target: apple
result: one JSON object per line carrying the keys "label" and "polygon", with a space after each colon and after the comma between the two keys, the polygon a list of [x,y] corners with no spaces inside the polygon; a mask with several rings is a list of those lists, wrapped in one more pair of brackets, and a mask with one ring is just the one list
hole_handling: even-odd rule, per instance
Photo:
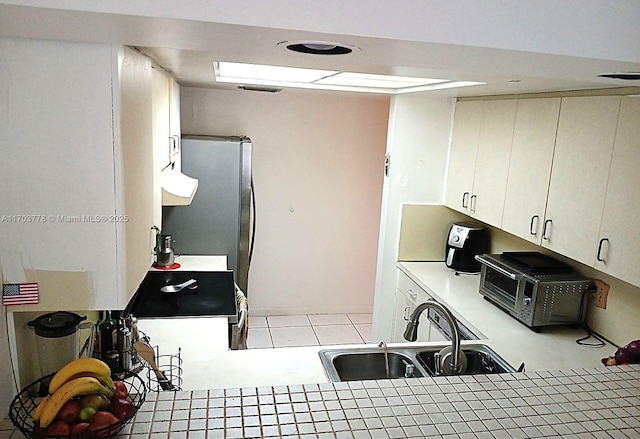
{"label": "apple", "polygon": [[110,399],[104,395],[100,394],[91,394],[83,396],[80,400],[80,404],[83,408],[87,407],[91,407],[97,411],[104,410],[108,407],[110,403]]}
{"label": "apple", "polygon": [[58,419],[48,426],[46,430],[47,435],[54,436],[67,436],[71,433],[71,429],[70,425],[63,421]]}
{"label": "apple", "polygon": [[122,381],[114,381],[115,389],[114,397],[116,398],[120,398],[125,399],[128,395],[128,390],[124,382]]}
{"label": "apple", "polygon": [[97,410],[92,407],[88,406],[81,409],[78,415],[78,420],[81,422],[86,422],[90,421],[93,416],[96,412],[96,411]]}
{"label": "apple", "polygon": [[116,398],[114,397],[111,402],[109,409],[114,415],[120,419],[124,419],[131,415],[135,412],[135,408],[133,404],[129,399],[121,398]]}
{"label": "apple", "polygon": [[[117,433],[119,426],[115,424],[119,423],[120,419],[110,412],[103,410],[96,412],[93,416],[90,423],[88,430],[93,431],[100,430],[97,434],[100,436],[106,436],[111,435]],[[105,428],[111,425],[114,425],[111,429]]]}
{"label": "apple", "polygon": [[90,422],[81,422],[76,424],[75,424],[71,430],[71,435],[79,435],[83,432],[88,430],[90,426]]}
{"label": "apple", "polygon": [[72,424],[76,422],[80,411],[82,407],[78,401],[74,400],[69,400],[62,406],[57,415],[57,419],[64,421],[68,424]]}

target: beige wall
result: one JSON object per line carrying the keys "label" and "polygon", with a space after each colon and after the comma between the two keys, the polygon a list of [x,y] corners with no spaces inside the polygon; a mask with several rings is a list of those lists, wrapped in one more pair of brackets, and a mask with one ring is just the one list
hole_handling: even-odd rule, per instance
{"label": "beige wall", "polygon": [[252,315],[273,314],[352,312],[371,312],[375,285],[375,272],[389,103],[389,97],[313,92],[285,91],[275,94],[229,90],[212,90],[181,87],[181,133],[195,135],[246,135],[253,140],[253,173],[256,196],[256,239],[249,279],[249,302]]}

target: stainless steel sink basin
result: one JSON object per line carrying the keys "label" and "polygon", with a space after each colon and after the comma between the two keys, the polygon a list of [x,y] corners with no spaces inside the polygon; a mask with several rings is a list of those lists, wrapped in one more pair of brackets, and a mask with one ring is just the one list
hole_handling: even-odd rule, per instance
{"label": "stainless steel sink basin", "polygon": [[383,350],[379,348],[366,350],[360,349],[356,352],[349,350],[325,350],[320,353],[322,362],[332,382],[342,381],[363,380],[410,377],[420,377],[425,376],[422,370],[416,367],[416,359],[400,352],[388,351],[388,375],[385,354]]}
{"label": "stainless steel sink basin", "polygon": [[[459,375],[491,374],[515,372],[514,368],[486,345],[477,345],[472,348],[462,347],[462,351],[465,355],[466,360],[464,368]],[[437,351],[423,351],[416,354],[417,359],[421,366],[425,367],[429,375],[434,376],[436,368],[436,355]]]}
{"label": "stainless steel sink basin", "polygon": [[[436,354],[451,344],[447,343],[442,345],[387,347],[389,370],[388,377],[384,348],[368,346],[357,346],[350,348],[325,349],[318,352],[328,378],[332,382],[394,378],[435,376],[435,362]],[[462,344],[462,352],[466,355],[465,369],[461,375],[504,373],[512,373],[517,371],[486,344]]]}

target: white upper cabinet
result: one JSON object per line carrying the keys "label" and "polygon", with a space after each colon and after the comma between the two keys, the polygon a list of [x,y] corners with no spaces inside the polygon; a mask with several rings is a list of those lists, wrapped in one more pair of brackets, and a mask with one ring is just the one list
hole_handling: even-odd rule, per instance
{"label": "white upper cabinet", "polygon": [[497,227],[501,227],[504,202],[508,173],[516,110],[516,100],[496,100],[484,102],[482,123],[480,128],[473,188],[470,200],[470,208],[471,216],[486,223]]}
{"label": "white upper cabinet", "polygon": [[[447,206],[548,249],[640,287],[640,231],[636,226],[640,213],[640,174],[637,169],[640,158],[640,98],[616,96],[582,96],[575,97],[518,99],[511,143],[507,134],[513,100],[463,102],[458,104],[452,137],[449,176],[445,202]],[[508,175],[504,189],[504,204],[500,204],[505,157],[507,157]],[[485,213],[483,203],[487,193],[490,200]],[[471,159],[475,164],[472,169],[469,163]],[[502,213],[502,222],[497,219]]]}
{"label": "white upper cabinet", "polygon": [[473,186],[476,162],[479,133],[482,120],[482,112],[483,102],[479,101],[456,103],[455,115],[451,143],[446,191],[445,196],[445,203],[448,207],[464,213],[469,214],[470,199]]}
{"label": "white upper cabinet", "polygon": [[636,285],[640,285],[640,230],[637,225],[640,214],[640,173],[638,167],[640,163],[640,97],[623,97],[622,99],[606,194],[598,245],[594,266],[599,270]]}
{"label": "white upper cabinet", "polygon": [[546,216],[543,226],[542,246],[588,265],[594,264],[594,250],[597,246],[601,217],[603,209],[620,103],[620,96],[595,96],[591,97],[571,97],[562,99],[548,198]]}
{"label": "white upper cabinet", "polygon": [[181,125],[180,120],[180,89],[179,85],[174,78],[170,78],[169,83],[169,135],[171,139],[171,154],[172,160],[176,160],[180,162]]}
{"label": "white upper cabinet", "polygon": [[0,100],[5,108],[0,114],[0,142],[3,146],[3,158],[0,162],[0,173],[4,180],[0,201],[5,219],[0,224],[0,260],[4,281],[10,283],[37,282],[39,286],[40,304],[13,306],[12,311],[55,311],[60,310],[123,309],[151,264],[152,188],[152,169],[150,61],[132,50],[104,45],[0,38],[0,83]]}
{"label": "white upper cabinet", "polygon": [[497,100],[493,101],[473,101],[457,103],[452,137],[445,205],[492,225],[499,227],[501,224],[503,208],[516,108],[516,100]]}
{"label": "white upper cabinet", "polygon": [[153,95],[152,99],[153,117],[153,132],[154,154],[156,162],[154,166],[160,171],[169,166],[172,156],[172,146],[173,142],[171,138],[170,123],[170,95],[170,79],[165,72],[156,68],[152,68],[152,79]]}
{"label": "white upper cabinet", "polygon": [[541,244],[544,219],[556,137],[561,98],[549,98],[547,99],[524,99],[518,100],[508,177],[506,189],[502,227],[505,231],[537,244]]}

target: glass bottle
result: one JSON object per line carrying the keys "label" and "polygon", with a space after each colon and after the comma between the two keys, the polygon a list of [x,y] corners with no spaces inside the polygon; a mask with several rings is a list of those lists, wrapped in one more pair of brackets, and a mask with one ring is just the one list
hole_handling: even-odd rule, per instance
{"label": "glass bottle", "polygon": [[117,342],[118,322],[113,317],[110,310],[107,309],[105,317],[98,325],[98,329],[100,346],[100,358],[109,364],[111,356],[113,355],[113,351],[117,352]]}

